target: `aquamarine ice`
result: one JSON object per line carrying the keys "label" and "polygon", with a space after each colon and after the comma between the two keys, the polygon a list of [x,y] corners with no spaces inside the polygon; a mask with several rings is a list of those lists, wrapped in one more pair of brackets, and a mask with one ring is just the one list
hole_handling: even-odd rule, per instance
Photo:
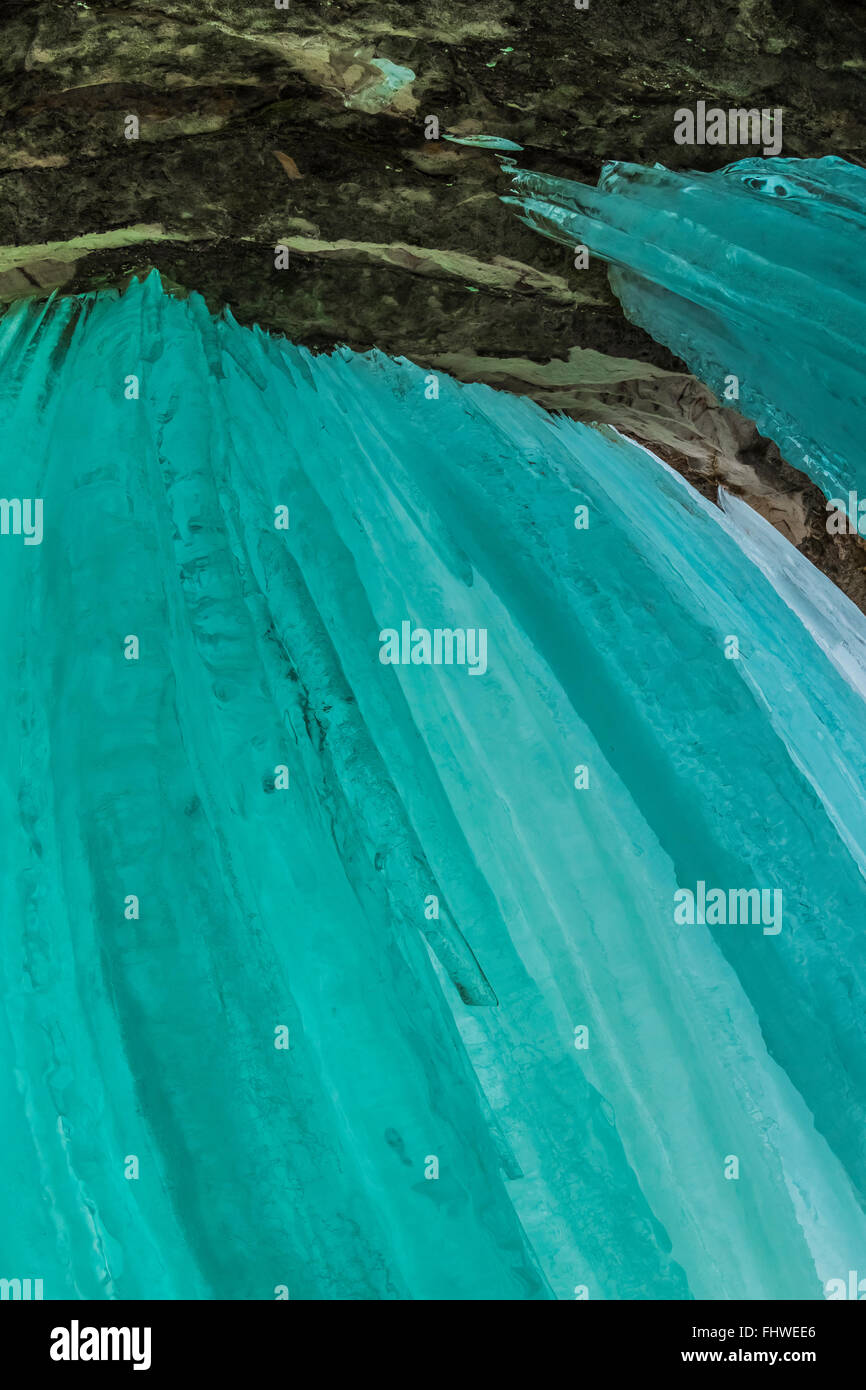
{"label": "aquamarine ice", "polygon": [[[656,457],[619,434],[552,416],[525,401],[374,353],[313,354],[165,293],[154,276],[124,292],[12,306],[0,321],[0,436],[5,494],[44,501],[42,544],[0,535],[4,718],[0,730],[0,1257],[0,1276],[43,1278],[45,1298],[554,1299],[822,1298],[826,1281],[866,1267],[866,940],[864,936],[866,619],[836,588],[742,502],[714,507]],[[675,921],[675,894],[700,884],[782,891],[782,929]],[[380,633],[402,625],[487,632],[487,668],[382,663]],[[848,457],[827,438],[826,459]]]}
{"label": "aquamarine ice", "polygon": [[864,383],[866,379],[866,168],[829,155],[821,159],[748,158],[711,173],[670,171],[661,165],[605,164],[596,187],[521,169],[508,159],[514,190],[506,199],[530,226],[570,246],[583,243],[610,265],[610,282],[628,316],[687,362],[691,370],[778,444],[784,457],[818,484],[829,498],[847,499],[849,489],[866,499],[866,451],[863,440]]}

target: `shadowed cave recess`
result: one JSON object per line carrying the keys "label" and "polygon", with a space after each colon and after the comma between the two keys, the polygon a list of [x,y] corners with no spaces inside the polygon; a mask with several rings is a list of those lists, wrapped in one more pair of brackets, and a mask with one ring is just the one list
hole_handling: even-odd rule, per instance
{"label": "shadowed cave recess", "polygon": [[[0,451],[3,473],[0,610],[11,713],[0,748],[2,1079],[0,1277],[37,1272],[47,1299],[817,1299],[866,1261],[863,879],[866,872],[866,550],[856,526],[866,359],[864,13],[845,4],[729,3],[450,4],[11,0],[0,14]],[[678,140],[680,112],[776,112],[778,140]]]}

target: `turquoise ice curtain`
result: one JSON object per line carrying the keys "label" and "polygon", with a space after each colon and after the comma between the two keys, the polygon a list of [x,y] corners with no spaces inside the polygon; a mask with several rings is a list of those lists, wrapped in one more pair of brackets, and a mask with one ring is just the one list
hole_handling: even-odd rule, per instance
{"label": "turquoise ice curtain", "polygon": [[[866,227],[866,168],[833,155],[817,159],[749,158],[710,173],[674,171],[619,162],[605,164],[596,187],[517,168],[509,156],[514,192],[505,198],[533,228],[567,245],[584,244],[610,264],[610,282],[628,316],[676,353],[728,404],[734,404],[778,444],[785,458],[815,481],[831,499],[859,489],[866,504],[866,452],[863,443],[862,417],[866,374],[866,268],[862,257]],[[858,519],[860,492],[852,516]],[[866,535],[866,505],[861,533]]]}
{"label": "turquoise ice curtain", "polygon": [[43,1279],[45,1298],[585,1299],[823,1298],[826,1282],[866,1265],[866,1102],[864,884],[866,865],[866,618],[774,530],[736,499],[704,500],[661,460],[620,434],[549,415],[525,401],[375,353],[311,353],[166,293],[155,276],[125,291],[12,306],[0,321],[0,450],[20,497],[7,498],[0,572],[4,712],[0,742],[0,1043],[0,1243],[8,1269]]}

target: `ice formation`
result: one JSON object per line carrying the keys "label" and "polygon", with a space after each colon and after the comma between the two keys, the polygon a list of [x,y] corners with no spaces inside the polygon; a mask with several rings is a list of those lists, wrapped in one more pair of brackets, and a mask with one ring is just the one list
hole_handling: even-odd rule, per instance
{"label": "ice formation", "polygon": [[610,264],[610,280],[628,316],[684,359],[692,371],[772,438],[790,463],[806,472],[829,497],[852,490],[866,498],[866,452],[861,429],[866,375],[866,267],[861,253],[866,225],[866,169],[834,156],[819,159],[749,158],[712,173],[686,172],[614,162],[604,166],[597,188],[511,166],[515,192],[504,200],[516,206],[525,222],[567,245],[584,244]]}
{"label": "ice formation", "polygon": [[[124,293],[13,306],[0,321],[0,448],[22,498],[44,502],[41,544],[8,527],[0,548],[6,722],[0,753],[1,1031],[8,1064],[0,1072],[2,1230],[5,1267],[44,1277],[45,1297],[412,1298],[821,1298],[824,1281],[866,1266],[864,940],[866,619],[779,535],[739,503],[715,509],[663,463],[619,434],[551,416],[524,401],[373,353],[316,355],[165,294],[154,277]],[[768,934],[760,920],[677,922],[675,895],[698,887],[782,892],[781,930]],[[486,633],[486,670],[412,659],[413,632]],[[410,632],[395,664],[381,660],[383,631]],[[645,254],[666,258],[661,235]]]}

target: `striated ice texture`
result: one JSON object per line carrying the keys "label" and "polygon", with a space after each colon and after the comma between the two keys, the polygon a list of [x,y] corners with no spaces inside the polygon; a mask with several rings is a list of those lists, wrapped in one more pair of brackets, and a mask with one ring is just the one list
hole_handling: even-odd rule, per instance
{"label": "striated ice texture", "polygon": [[[154,278],[124,294],[13,307],[0,322],[0,438],[5,492],[44,500],[43,543],[0,535],[0,606],[5,712],[0,739],[0,1277],[43,1278],[45,1296],[272,1299],[285,1286],[293,1299],[562,1299],[821,1298],[824,1281],[866,1271],[866,937],[864,933],[866,620],[789,545],[741,503],[715,509],[646,449],[480,386],[463,386],[379,354],[318,356],[210,316],[200,298],[167,298]],[[408,620],[418,628],[487,629],[487,667],[382,664],[379,633]],[[782,891],[782,926],[677,924],[673,893],[698,885]]]}
{"label": "striated ice texture", "polygon": [[[692,371],[775,440],[786,459],[809,475],[830,498],[857,488],[866,497],[866,449],[863,432],[866,381],[866,170],[834,156],[817,159],[749,158],[712,173],[685,173],[624,163],[605,164],[597,188],[512,167],[515,196],[506,198],[532,227],[568,245],[584,244],[610,264],[610,282],[628,317],[684,359]],[[739,396],[724,395],[728,376],[737,376]]]}

